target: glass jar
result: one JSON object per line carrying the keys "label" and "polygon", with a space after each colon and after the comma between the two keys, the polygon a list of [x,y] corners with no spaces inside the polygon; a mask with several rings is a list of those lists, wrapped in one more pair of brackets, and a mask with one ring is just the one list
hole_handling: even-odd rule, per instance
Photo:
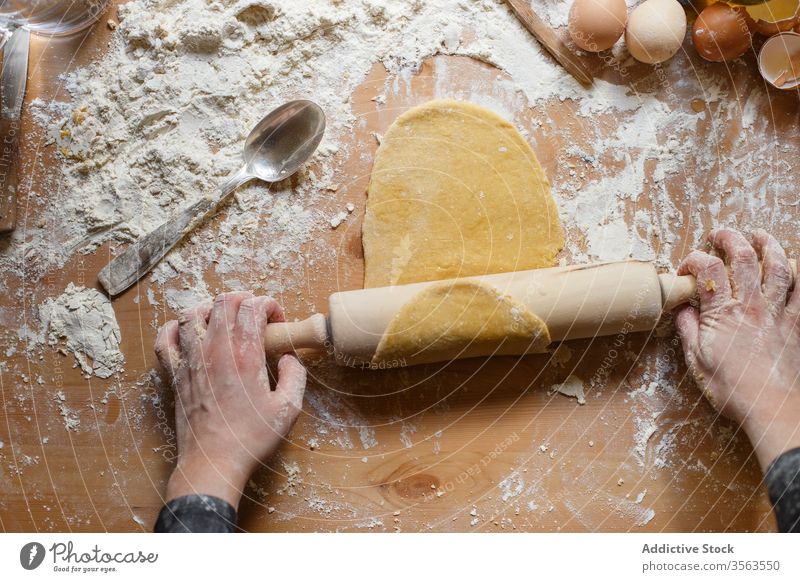
{"label": "glass jar", "polygon": [[47,35],[63,35],[77,32],[91,25],[100,17],[108,4],[109,0],[0,0],[0,25],[7,29],[23,26],[35,33]]}

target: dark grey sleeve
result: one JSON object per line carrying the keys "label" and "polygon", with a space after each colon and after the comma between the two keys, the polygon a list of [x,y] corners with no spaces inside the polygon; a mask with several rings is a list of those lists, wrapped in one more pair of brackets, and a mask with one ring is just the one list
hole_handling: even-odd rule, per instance
{"label": "dark grey sleeve", "polygon": [[153,530],[157,533],[230,533],[236,531],[237,511],[227,502],[219,498],[203,495],[189,495],[173,499],[163,507]]}
{"label": "dark grey sleeve", "polygon": [[770,466],[767,471],[766,479],[769,495],[776,515],[779,532],[800,533],[800,448],[795,448],[780,455]]}

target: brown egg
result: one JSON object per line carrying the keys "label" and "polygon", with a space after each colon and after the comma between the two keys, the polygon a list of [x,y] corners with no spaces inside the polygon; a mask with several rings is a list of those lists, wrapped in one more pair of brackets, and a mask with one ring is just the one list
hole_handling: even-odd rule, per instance
{"label": "brown egg", "polygon": [[590,52],[598,52],[611,48],[622,35],[625,29],[628,14],[625,0],[575,0],[569,12],[568,29],[573,41],[581,48]]}
{"label": "brown egg", "polygon": [[715,3],[704,9],[694,23],[692,34],[692,41],[697,51],[704,59],[715,62],[727,61],[740,57],[751,47],[752,41],[751,28],[753,24],[752,20],[744,9],[739,7],[732,7],[723,3]]}

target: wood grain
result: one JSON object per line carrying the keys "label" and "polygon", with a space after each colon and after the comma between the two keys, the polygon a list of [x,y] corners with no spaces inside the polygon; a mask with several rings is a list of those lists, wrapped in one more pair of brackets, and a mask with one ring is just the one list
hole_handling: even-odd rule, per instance
{"label": "wood grain", "polygon": [[[303,414],[277,456],[255,474],[240,510],[242,527],[254,531],[551,531],[773,531],[774,525],[761,474],[745,436],[712,410],[689,379],[674,332],[668,326],[658,333],[573,341],[555,359],[547,355],[472,360],[389,371],[367,371],[338,367],[328,357],[303,354],[310,378]],[[90,287],[111,254],[106,246],[89,255],[74,253],[66,266],[39,274],[35,255],[25,255],[20,266],[26,276],[1,273],[2,365],[0,369],[0,529],[7,531],[146,531],[152,528],[175,456],[172,394],[162,380],[152,348],[158,325],[175,316],[165,306],[165,289],[144,280],[112,303],[122,330],[125,371],[109,381],[83,377],[71,360],[52,348],[37,349],[16,335],[23,326],[38,327],[37,305],[62,293],[69,282]],[[570,172],[586,172],[586,181],[600,179],[600,169],[567,153],[579,145],[616,135],[620,120],[614,111],[599,112],[590,120],[576,117],[576,104],[567,99],[529,105],[504,73],[468,58],[435,57],[411,77],[394,77],[377,64],[352,99],[358,122],[338,155],[343,165],[335,178],[341,186],[320,211],[332,212],[352,201],[355,218],[337,229],[319,233],[315,248],[335,249],[337,258],[304,265],[301,285],[278,294],[290,319],[311,316],[333,291],[360,288],[363,276],[358,220],[377,143],[373,134],[382,134],[400,112],[433,97],[484,98],[516,112],[514,123],[525,131],[552,183],[577,184]],[[738,63],[726,92],[698,113],[693,147],[717,147],[720,167],[704,167],[690,157],[683,172],[655,183],[649,163],[642,196],[626,217],[633,225],[636,210],[650,211],[650,188],[666,188],[684,221],[669,228],[674,265],[695,245],[694,232],[715,223],[768,228],[791,248],[798,249],[796,201],[789,194],[764,187],[771,177],[737,174],[727,187],[758,193],[764,200],[757,213],[747,213],[719,191],[725,164],[767,154],[764,165],[779,171],[797,159],[796,99],[776,92],[750,109],[769,108],[753,141],[743,141],[741,111],[719,120],[721,101],[748,97],[758,85],[753,62]],[[59,161],[27,109],[23,112],[22,173],[32,179],[20,191],[20,226],[30,229],[41,220],[43,208],[65,194],[53,186]],[[662,69],[673,92],[654,90],[659,81],[651,68],[634,64],[624,77],[598,60],[589,61],[595,74],[607,82],[657,92],[651,104],[692,115],[691,101],[702,98],[681,76],[693,66],[702,75],[714,75],[714,66],[679,54],[672,67]],[[33,47],[29,99],[65,98],[57,79],[71,59],[38,43]],[[230,289],[232,276],[257,284],[264,267],[247,263],[234,275],[218,273],[209,258],[191,257],[209,262],[205,280],[212,294]],[[547,389],[572,373],[587,380],[587,403],[584,407]],[[102,27],[74,47],[77,65],[102,56],[110,32]],[[601,169],[624,171],[627,151],[600,162]],[[763,139],[778,134],[787,148],[765,150]],[[227,208],[200,229],[214,235]],[[80,420],[78,431],[65,430],[64,414]],[[374,100],[395,84],[385,103]],[[0,239],[0,252],[7,252],[10,242]],[[146,300],[149,288],[158,303]]]}

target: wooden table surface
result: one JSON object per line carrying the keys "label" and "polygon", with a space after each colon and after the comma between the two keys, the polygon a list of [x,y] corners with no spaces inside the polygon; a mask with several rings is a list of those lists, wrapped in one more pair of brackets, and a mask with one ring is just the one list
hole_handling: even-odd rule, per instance
{"label": "wooden table surface", "polygon": [[[657,333],[571,342],[559,355],[465,361],[382,372],[341,369],[323,356],[303,355],[311,373],[304,412],[279,454],[253,478],[240,511],[242,528],[259,531],[772,531],[775,525],[748,439],[713,411],[686,376],[679,345],[668,322]],[[112,303],[122,331],[125,371],[108,380],[82,377],[71,360],[49,346],[27,351],[17,332],[25,323],[37,329],[37,305],[62,293],[69,282],[96,288],[96,275],[109,255],[105,246],[90,256],[76,253],[64,268],[21,277],[14,273],[0,274],[0,313],[3,326],[0,387],[4,413],[0,422],[0,527],[5,531],[147,531],[153,527],[175,453],[170,389],[160,382],[152,347],[157,324],[175,316],[164,305],[138,301],[151,283],[147,280]],[[349,156],[330,201],[331,210],[353,201],[357,217],[336,230],[320,230],[315,244],[335,250],[336,260],[307,263],[301,288],[288,290],[279,297],[291,317],[305,317],[333,291],[360,287],[363,271],[359,231],[376,139],[403,109],[442,94],[466,98],[479,87],[513,106],[551,181],[571,180],[564,139],[589,140],[614,124],[613,112],[597,116],[598,130],[574,115],[576,105],[568,99],[528,108],[519,95],[502,93],[503,73],[465,57],[434,57],[410,79],[393,80],[379,64],[352,98],[361,121],[340,156]],[[757,106],[770,112],[750,131],[742,152],[743,109],[751,91],[763,91],[751,57],[731,67],[727,94],[707,105],[694,140],[696,148],[717,147],[721,168],[693,168],[666,181],[674,203],[687,219],[674,233],[679,238],[671,257],[675,265],[693,245],[696,225],[733,224],[741,228],[768,227],[793,249],[798,248],[796,193],[768,186],[789,160],[797,160],[797,96],[769,91]],[[38,97],[66,99],[55,73],[101,56],[111,32],[101,24],[86,39],[57,44],[34,40],[27,103]],[[60,163],[26,108],[22,173],[33,177],[20,198],[21,229],[34,224],[52,198],[45,185]],[[716,181],[727,159],[746,159],[757,154],[768,162],[759,169],[746,165],[730,187],[753,187],[764,193],[767,209],[759,214],[737,205],[718,204]],[[546,390],[572,373],[588,381],[606,369],[608,374],[588,387],[586,406]],[[606,80],[641,88],[658,83],[649,67],[635,67],[625,80],[597,60],[586,60]],[[674,92],[662,98],[669,107],[690,111],[697,85],[673,79]],[[712,114],[725,99],[742,100],[720,127]],[[206,280],[212,292],[226,291],[226,280],[209,267]],[[395,81],[403,85],[383,105],[372,98]],[[716,70],[692,57],[693,74],[700,78]],[[80,419],[77,432],[65,428],[63,413]],[[589,181],[597,170],[573,159]],[[553,125],[570,128],[568,133],[551,131]],[[3,240],[0,252],[10,252],[10,241]],[[219,216],[203,227],[213,232]],[[777,138],[786,147],[770,151]],[[155,297],[162,298],[164,289],[154,286]],[[662,69],[672,76],[681,68]]]}

